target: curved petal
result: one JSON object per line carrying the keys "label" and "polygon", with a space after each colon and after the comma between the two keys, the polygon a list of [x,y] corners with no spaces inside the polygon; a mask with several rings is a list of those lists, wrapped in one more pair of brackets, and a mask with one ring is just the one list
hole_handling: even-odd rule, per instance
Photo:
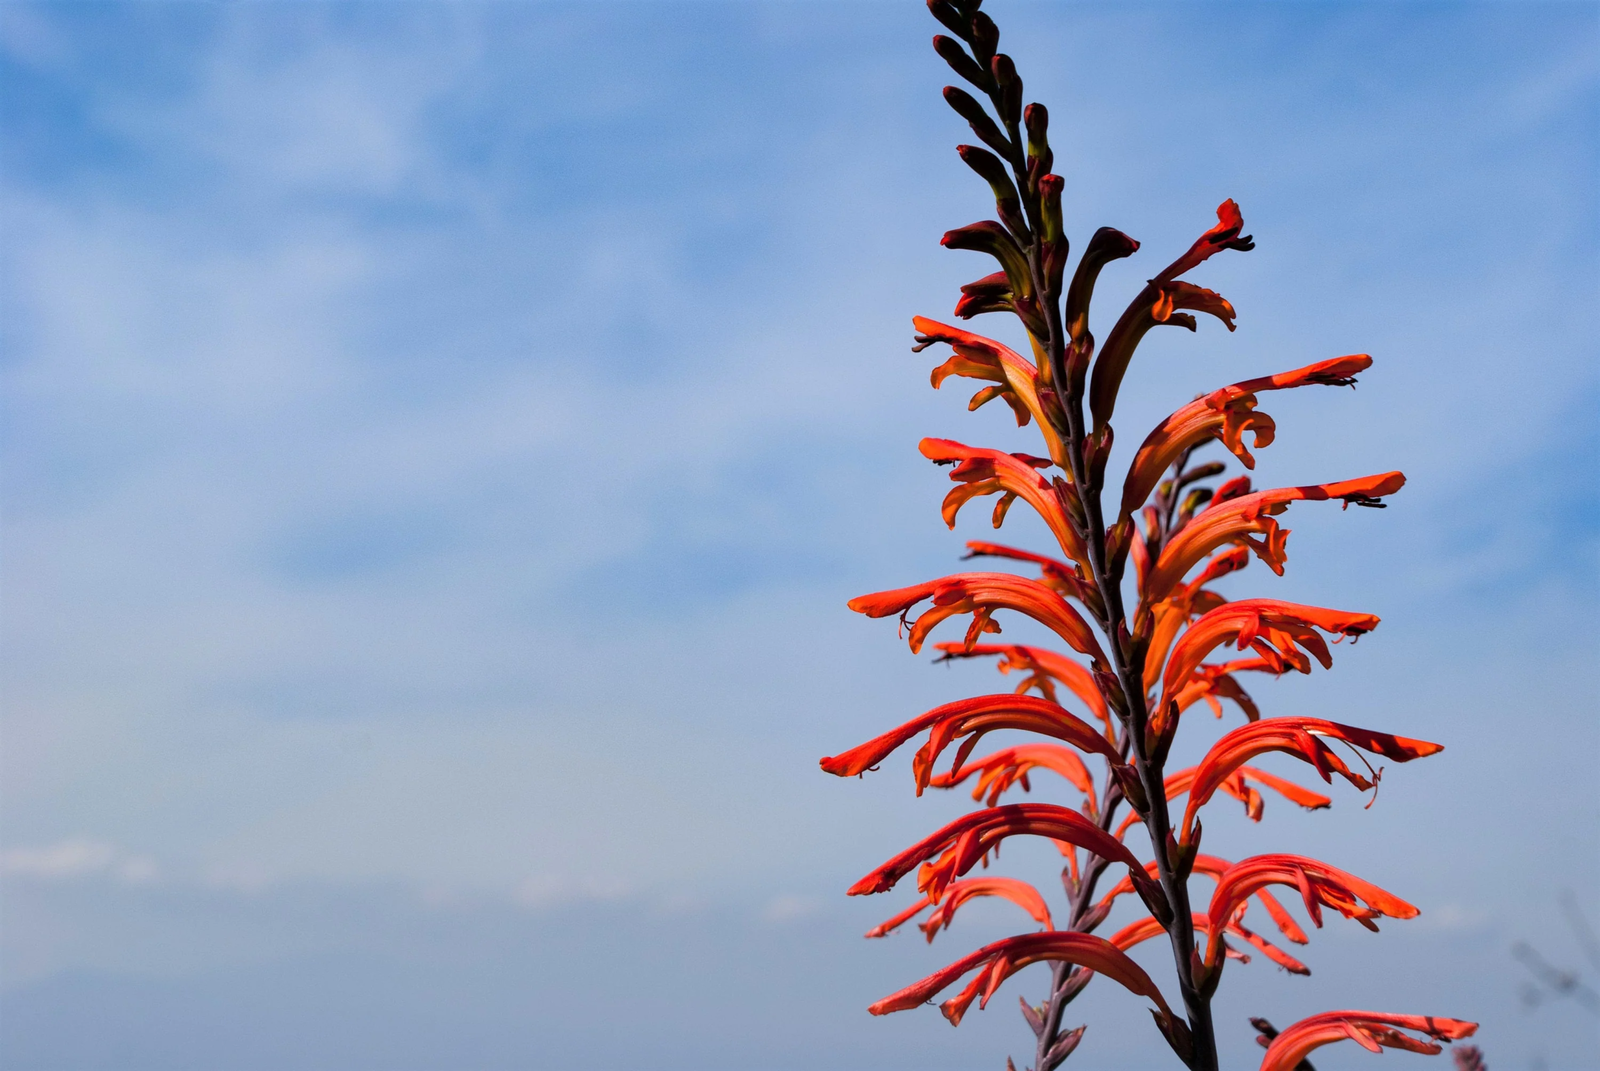
{"label": "curved petal", "polygon": [[1208,752],[1194,770],[1189,800],[1182,825],[1183,839],[1187,842],[1197,810],[1208,802],[1217,789],[1250,759],[1272,751],[1288,754],[1311,764],[1327,783],[1335,772],[1364,792],[1374,783],[1355,773],[1323,742],[1325,738],[1337,739],[1401,763],[1443,751],[1443,745],[1371,731],[1320,719],[1293,716],[1267,719],[1242,726],[1224,735]]}
{"label": "curved petal", "polygon": [[1164,712],[1182,683],[1186,683],[1207,655],[1224,643],[1236,642],[1239,649],[1253,647],[1276,673],[1293,667],[1309,673],[1309,661],[1300,649],[1305,648],[1326,668],[1331,665],[1331,655],[1315,629],[1337,636],[1361,636],[1379,625],[1377,616],[1265,599],[1252,599],[1227,603],[1198,618],[1173,646],[1163,671],[1163,697],[1158,709]]}
{"label": "curved petal", "polygon": [[1007,573],[967,573],[953,575],[915,586],[861,596],[849,601],[849,608],[873,618],[907,613],[913,605],[931,597],[934,605],[918,617],[911,627],[908,639],[912,653],[919,652],[928,633],[944,619],[966,613],[975,615],[965,642],[971,646],[984,631],[999,631],[989,618],[995,610],[1008,609],[1024,613],[1048,627],[1078,651],[1104,663],[1105,657],[1087,622],[1056,591],[1037,581]]}
{"label": "curved petal", "polygon": [[977,811],[960,817],[890,859],[850,887],[848,895],[864,895],[887,891],[912,870],[931,860],[938,859],[919,876],[919,887],[932,898],[941,898],[946,887],[974,865],[1001,840],[1013,835],[1037,835],[1078,845],[1105,858],[1145,872],[1128,849],[1078,812],[1050,804],[1014,804]]}
{"label": "curved petal", "polygon": [[1363,354],[1333,358],[1287,372],[1233,384],[1202,396],[1168,416],[1147,437],[1132,461],[1125,481],[1120,516],[1127,517],[1142,506],[1169,467],[1186,451],[1214,436],[1249,468],[1254,468],[1254,458],[1243,444],[1245,431],[1254,431],[1254,445],[1258,450],[1272,443],[1276,428],[1271,418],[1255,410],[1257,392],[1292,388],[1311,384],[1346,385],[1354,383],[1355,374],[1371,366],[1371,357]]}
{"label": "curved petal", "polygon": [[[1282,574],[1288,530],[1282,530],[1273,518],[1284,511],[1292,501],[1342,499],[1347,503],[1373,505],[1382,497],[1396,492],[1406,483],[1403,473],[1391,472],[1353,480],[1255,492],[1206,509],[1180,531],[1162,550],[1143,588],[1142,600],[1151,605],[1166,598],[1194,565],[1225,543],[1244,542],[1276,573]],[[1251,539],[1253,535],[1265,536],[1264,540]]]}
{"label": "curved petal", "polygon": [[1452,1041],[1474,1035],[1477,1023],[1438,1017],[1349,1010],[1327,1012],[1300,1020],[1277,1035],[1268,1046],[1259,1071],[1293,1071],[1314,1050],[1324,1045],[1347,1039],[1354,1040],[1375,1053],[1388,1046],[1432,1055],[1442,1051],[1440,1045],[1417,1041],[1397,1031],[1414,1030],[1440,1041]]}
{"label": "curved petal", "polygon": [[1042,896],[1034,886],[1018,879],[997,876],[966,879],[952,882],[946,890],[935,911],[920,926],[930,944],[938,930],[948,928],[957,910],[969,900],[982,897],[997,897],[1008,900],[1020,907],[1048,930],[1054,929],[1050,912]]}
{"label": "curved petal", "polygon": [[1035,768],[1048,769],[1060,775],[1085,794],[1091,811],[1097,811],[1096,794],[1092,776],[1076,752],[1065,747],[1051,744],[1029,744],[1003,749],[982,758],[968,762],[946,774],[933,777],[929,783],[934,788],[954,788],[975,774],[980,776],[972,795],[973,800],[983,799],[992,807],[1004,791],[1019,782],[1028,789],[1027,774]]}
{"label": "curved petal", "polygon": [[[953,440],[926,438],[919,443],[920,452],[935,463],[955,465],[949,476],[959,485],[948,493],[942,505],[942,517],[953,530],[960,508],[972,498],[992,494],[1020,497],[1031,505],[1056,537],[1064,554],[1076,561],[1087,560],[1086,552],[1068,517],[1060,495],[1067,485],[1063,482],[1053,483],[1039,473],[1039,468],[1053,464],[1049,459],[966,446]],[[997,505],[993,526],[999,528],[1005,514]]]}
{"label": "curved petal", "polygon": [[943,643],[936,645],[947,658],[1001,655],[998,667],[1002,673],[1017,671],[1043,676],[1068,688],[1090,708],[1091,713],[1111,731],[1112,727],[1109,707],[1091,672],[1079,663],[1050,649],[1023,645],[998,645],[976,644],[969,648],[960,643]]}
{"label": "curved petal", "polygon": [[974,968],[984,968],[963,992],[940,1008],[952,1024],[958,1024],[971,1002],[981,994],[984,1003],[1011,974],[1032,963],[1047,960],[1070,962],[1108,976],[1134,993],[1154,1001],[1165,1016],[1173,1014],[1153,981],[1137,964],[1103,938],[1064,930],[1021,935],[987,945],[912,985],[871,1005],[868,1011],[877,1016],[921,1006]]}
{"label": "curved petal", "polygon": [[887,756],[921,732],[928,731],[931,737],[913,761],[918,793],[929,784],[933,766],[942,750],[957,738],[968,737],[968,751],[985,732],[1009,729],[1034,732],[1062,740],[1089,752],[1100,754],[1114,762],[1122,761],[1113,746],[1092,727],[1050,700],[1018,694],[997,694],[970,698],[942,705],[882,735],[835,756],[824,757],[819,763],[824,771],[839,776],[857,776],[877,766]]}
{"label": "curved petal", "polygon": [[1020,413],[1025,412],[1037,422],[1052,457],[1058,465],[1066,465],[1066,452],[1053,424],[1044,413],[1038,394],[1038,370],[1033,363],[995,340],[923,317],[914,317],[913,324],[917,332],[917,350],[937,342],[950,344],[956,355],[933,371],[931,381],[936,390],[951,375],[990,381],[1001,387],[999,393]]}

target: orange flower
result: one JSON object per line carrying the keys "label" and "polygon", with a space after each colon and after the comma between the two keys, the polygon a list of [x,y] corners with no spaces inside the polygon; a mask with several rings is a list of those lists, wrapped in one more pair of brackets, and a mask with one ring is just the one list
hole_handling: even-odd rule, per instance
{"label": "orange flower", "polygon": [[[1276,791],[1281,795],[1309,810],[1322,809],[1331,806],[1331,798],[1309,790],[1289,781],[1250,766],[1241,765],[1216,784],[1222,791],[1245,804],[1247,816],[1253,821],[1261,821],[1263,803],[1260,793],[1247,782],[1256,782]],[[1196,766],[1181,770],[1167,776],[1164,782],[1165,792],[1169,800],[1190,791],[1200,767]]]}
{"label": "orange flower", "polygon": [[1217,207],[1218,223],[1196,240],[1189,250],[1156,276],[1155,282],[1165,282],[1176,278],[1224,249],[1247,251],[1255,247],[1251,236],[1239,237],[1242,226],[1242,214],[1237,204],[1231,198]]}
{"label": "orange flower", "polygon": [[1233,332],[1235,312],[1231,304],[1215,292],[1186,282],[1152,280],[1129,305],[1108,334],[1090,375],[1089,400],[1096,432],[1105,426],[1112,415],[1120,385],[1135,350],[1144,336],[1155,326],[1168,324],[1196,330],[1196,317],[1174,310],[1189,309],[1212,314]]}
{"label": "orange flower", "polygon": [[864,895],[887,891],[921,863],[917,887],[932,899],[940,899],[953,880],[964,875],[1004,839],[1014,835],[1037,835],[1083,847],[1109,860],[1139,869],[1135,881],[1149,882],[1137,859],[1119,842],[1078,812],[1051,804],[1014,804],[965,814],[885,862],[849,888],[848,895]]}
{"label": "orange flower", "polygon": [[997,667],[1003,674],[1016,670],[1030,675],[1017,687],[1018,694],[1036,686],[1049,700],[1056,701],[1054,686],[1057,682],[1067,687],[1090,708],[1091,713],[1105,725],[1108,733],[1112,732],[1111,716],[1106,702],[1089,670],[1071,659],[1049,649],[1020,645],[994,645],[976,644],[969,648],[959,643],[940,643],[935,646],[943,652],[943,659],[1001,655]]}
{"label": "orange flower", "polygon": [[1180,714],[1200,699],[1204,699],[1219,719],[1223,713],[1220,698],[1229,698],[1240,707],[1249,721],[1260,720],[1260,711],[1251,697],[1233,677],[1234,673],[1245,671],[1277,672],[1268,660],[1261,658],[1250,658],[1219,664],[1202,664],[1195,669],[1188,682],[1171,698]]}
{"label": "orange flower", "polygon": [[[1145,656],[1143,683],[1147,693],[1159,678],[1161,666],[1179,632],[1194,617],[1224,604],[1227,600],[1203,587],[1212,580],[1247,567],[1251,551],[1244,547],[1236,547],[1213,556],[1199,575],[1166,600],[1146,606],[1148,618],[1141,614],[1140,634],[1145,634],[1144,621],[1149,620],[1149,641]],[[1144,540],[1136,534],[1134,548],[1141,590],[1148,576],[1148,560],[1144,554]]]}
{"label": "orange flower", "polygon": [[1033,918],[1048,929],[1053,929],[1051,915],[1043,898],[1036,888],[1024,881],[1005,877],[980,877],[951,882],[938,902],[925,896],[912,906],[868,931],[865,936],[869,938],[883,937],[932,905],[937,909],[923,922],[918,924],[930,944],[939,929],[947,929],[960,906],[973,898],[993,896],[1009,900],[1021,907]]}
{"label": "orange flower", "polygon": [[1295,1023],[1283,1031],[1268,1046],[1259,1071],[1293,1071],[1314,1049],[1349,1038],[1375,1054],[1387,1047],[1434,1055],[1442,1051],[1440,1045],[1415,1039],[1399,1031],[1403,1029],[1415,1030],[1440,1041],[1452,1041],[1474,1035],[1478,1023],[1430,1016],[1401,1015],[1390,1013],[1345,1010],[1321,1013]]}
{"label": "orange flower", "polygon": [[[1238,542],[1246,544],[1277,574],[1282,575],[1288,531],[1280,528],[1273,516],[1283,513],[1292,501],[1342,499],[1346,504],[1373,505],[1383,496],[1395,493],[1405,484],[1405,476],[1397,471],[1353,480],[1255,492],[1206,509],[1187,525],[1165,547],[1151,570],[1141,598],[1150,605],[1166,598],[1193,566],[1223,544]],[[1262,535],[1264,540],[1251,539],[1252,534]]]}
{"label": "orange flower", "polygon": [[1354,772],[1324,743],[1324,738],[1337,739],[1401,763],[1443,751],[1443,745],[1361,729],[1320,719],[1299,717],[1280,717],[1247,724],[1224,735],[1208,752],[1193,772],[1190,796],[1182,825],[1184,843],[1191,837],[1195,815],[1221,785],[1252,758],[1275,750],[1309,762],[1329,784],[1335,772],[1364,792],[1375,783]]}
{"label": "orange flower", "polygon": [[[1321,906],[1326,905],[1376,931],[1371,919],[1385,916],[1402,919],[1415,918],[1419,913],[1417,908],[1380,888],[1317,860],[1297,855],[1274,854],[1251,857],[1236,863],[1219,877],[1208,912],[1214,928],[1220,926],[1234,915],[1250,896],[1273,884],[1281,884],[1299,889],[1308,913],[1317,927],[1322,927]],[[1205,957],[1208,963],[1216,963],[1221,949],[1214,940]]]}
{"label": "orange flower", "polygon": [[1168,1022],[1173,1014],[1155,984],[1143,970],[1122,952],[1103,938],[1075,932],[1053,931],[1012,937],[987,945],[908,987],[869,1006],[870,1013],[878,1015],[919,1007],[973,969],[983,968],[960,994],[941,1005],[941,1012],[956,1026],[979,993],[981,1008],[1005,980],[1024,967],[1045,960],[1062,961],[1086,967],[1113,979],[1134,993],[1154,1001]]}
{"label": "orange flower", "polygon": [[1162,700],[1158,707],[1157,718],[1164,718],[1171,700],[1208,654],[1223,643],[1236,642],[1238,649],[1253,648],[1268,664],[1273,672],[1281,673],[1293,668],[1309,674],[1310,662],[1307,651],[1326,668],[1331,667],[1331,653],[1316,629],[1339,636],[1358,636],[1371,631],[1380,623],[1376,616],[1264,599],[1249,599],[1229,603],[1208,612],[1193,623],[1174,646],[1165,666]]}
{"label": "orange flower", "polygon": [[1057,592],[1037,581],[1007,573],[968,573],[953,575],[914,586],[861,596],[849,601],[849,608],[875,618],[905,613],[918,602],[931,598],[934,605],[913,622],[908,638],[911,651],[917,653],[930,630],[946,618],[970,612],[973,616],[964,644],[971,647],[982,633],[1000,631],[990,618],[997,609],[1009,609],[1026,614],[1057,633],[1076,650],[1102,663],[1106,660],[1088,624]]}
{"label": "orange flower", "polygon": [[995,385],[980,390],[969,403],[970,411],[997,397],[1003,398],[1013,409],[1019,426],[1026,425],[1030,418],[1037,422],[1053,459],[1067,471],[1064,447],[1051,420],[1045,415],[1038,393],[1038,369],[1033,363],[995,340],[923,317],[913,317],[913,324],[917,333],[915,351],[938,342],[948,343],[956,353],[931,373],[931,384],[936,389],[951,375],[990,381]]}
{"label": "orange flower", "polygon": [[[1302,929],[1270,892],[1263,888],[1258,890],[1254,894],[1284,936],[1289,940],[1299,944],[1307,944],[1309,939]],[[1234,864],[1227,860],[1199,852],[1195,857],[1192,872],[1218,881]],[[1108,911],[1117,897],[1134,892],[1133,883],[1125,877],[1105,895],[1096,907]],[[1157,864],[1153,861],[1145,865],[1145,872],[1153,878],[1157,873]],[[1244,914],[1242,907],[1234,913],[1232,921],[1237,924]]]}
{"label": "orange flower", "polygon": [[1077,753],[1062,746],[1050,744],[1028,744],[1004,749],[965,764],[946,774],[933,777],[930,782],[931,787],[951,788],[960,784],[976,773],[981,775],[972,794],[973,800],[984,799],[989,806],[994,806],[1002,793],[1018,782],[1025,791],[1031,791],[1027,772],[1035,768],[1049,769],[1066,779],[1086,795],[1091,813],[1097,810],[1096,795],[1092,777]]}
{"label": "orange flower", "polygon": [[[1242,938],[1260,950],[1274,962],[1294,974],[1309,975],[1311,971],[1300,961],[1241,925],[1235,920],[1225,927],[1226,932]],[[1156,936],[1165,936],[1167,932],[1157,919],[1148,916],[1125,927],[1108,939],[1112,944],[1125,951]],[[1196,913],[1191,919],[1195,932],[1210,934],[1211,923],[1208,916]],[[1249,957],[1230,948],[1224,941],[1225,954],[1247,962]]]}
{"label": "orange flower", "polygon": [[1334,358],[1288,372],[1249,380],[1215,390],[1172,413],[1149,434],[1133,459],[1124,483],[1121,517],[1131,516],[1145,501],[1180,454],[1211,438],[1217,438],[1248,468],[1254,468],[1254,458],[1242,441],[1246,431],[1254,432],[1254,447],[1260,449],[1270,445],[1275,436],[1275,423],[1269,415],[1255,411],[1257,392],[1292,388],[1310,384],[1347,385],[1355,383],[1354,375],[1372,365],[1370,356],[1363,354]]}
{"label": "orange flower", "polygon": [[1028,731],[1059,739],[1118,763],[1122,760],[1113,746],[1096,730],[1055,703],[1037,697],[1013,694],[998,694],[970,698],[942,705],[884,734],[836,756],[825,757],[819,762],[823,771],[840,776],[856,776],[876,767],[883,759],[919,733],[929,731],[929,739],[912,760],[918,795],[930,783],[932,767],[944,749],[957,738],[967,737],[954,764],[959,767],[985,733],[1006,729]]}
{"label": "orange flower", "polygon": [[921,454],[939,464],[956,464],[949,476],[959,484],[947,494],[942,505],[942,517],[953,530],[960,507],[973,498],[997,493],[1002,496],[994,507],[993,526],[999,529],[1011,503],[1019,496],[1033,507],[1056,537],[1063,553],[1077,561],[1088,560],[1081,540],[1070,524],[1061,496],[1071,490],[1059,477],[1053,483],[1041,476],[1037,470],[1054,464],[1050,459],[966,446],[951,440],[926,438],[918,445]]}

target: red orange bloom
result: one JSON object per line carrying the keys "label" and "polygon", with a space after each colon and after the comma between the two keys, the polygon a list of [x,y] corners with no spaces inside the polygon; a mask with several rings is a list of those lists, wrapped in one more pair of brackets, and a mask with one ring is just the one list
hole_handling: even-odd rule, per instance
{"label": "red orange bloom", "polygon": [[1106,702],[1089,670],[1073,660],[1048,649],[1021,645],[994,645],[976,644],[969,648],[959,643],[940,643],[935,646],[943,652],[945,658],[972,657],[995,655],[1001,656],[997,666],[1003,674],[1016,670],[1030,675],[1017,688],[1018,693],[1037,687],[1046,698],[1056,701],[1054,684],[1059,683],[1065,686],[1087,705],[1094,716],[1105,724],[1108,734],[1112,731],[1111,717]]}
{"label": "red orange bloom", "polygon": [[1172,413],[1149,434],[1134,457],[1124,483],[1121,516],[1131,516],[1146,500],[1179,455],[1213,437],[1220,440],[1247,468],[1254,468],[1254,457],[1242,442],[1246,431],[1254,432],[1254,445],[1258,450],[1271,444],[1275,436],[1275,423],[1269,415],[1255,411],[1257,392],[1292,388],[1310,384],[1347,385],[1354,382],[1354,375],[1372,365],[1369,355],[1352,355],[1319,362],[1289,372],[1248,380],[1212,391]]}
{"label": "red orange bloom", "polygon": [[[1234,915],[1250,896],[1273,884],[1282,884],[1298,889],[1307,911],[1316,926],[1322,926],[1321,906],[1326,905],[1376,931],[1371,919],[1385,916],[1402,919],[1417,917],[1418,909],[1387,891],[1319,861],[1298,855],[1272,854],[1251,857],[1234,864],[1219,877],[1208,912],[1214,928],[1220,926]],[[1207,954],[1207,962],[1216,962],[1220,948],[1213,943]]]}
{"label": "red orange bloom", "polygon": [[976,773],[980,775],[972,794],[973,799],[984,799],[989,806],[995,805],[1000,795],[1013,785],[1020,783],[1025,791],[1032,791],[1027,774],[1034,768],[1049,769],[1063,777],[1086,795],[1091,813],[1097,810],[1095,789],[1090,773],[1076,752],[1062,746],[1049,744],[1031,744],[1007,748],[979,759],[968,762],[946,774],[933,777],[930,783],[933,787],[950,788],[957,786]]}
{"label": "red orange bloom", "polygon": [[[1310,975],[1310,970],[1302,962],[1241,925],[1236,920],[1225,926],[1225,932],[1240,937],[1260,950],[1274,962],[1295,974]],[[1148,916],[1128,925],[1108,939],[1112,944],[1125,951],[1151,938],[1166,935],[1166,930],[1157,919]],[[1193,927],[1198,932],[1210,933],[1211,922],[1208,916],[1196,913],[1193,917]],[[1244,960],[1249,958],[1227,947],[1223,942],[1228,955]]]}
{"label": "red orange bloom", "polygon": [[1036,835],[1084,847],[1109,860],[1120,862],[1138,871],[1135,881],[1144,879],[1144,869],[1126,847],[1076,811],[1049,804],[1015,804],[973,812],[959,818],[890,859],[850,887],[849,896],[886,892],[921,863],[917,887],[932,898],[939,899],[952,881],[966,873],[1007,836]]}
{"label": "red orange bloom", "polygon": [[1158,712],[1164,712],[1173,697],[1210,652],[1224,643],[1235,642],[1238,649],[1252,648],[1267,662],[1273,671],[1281,673],[1291,668],[1307,673],[1311,669],[1307,651],[1326,668],[1331,666],[1331,652],[1316,630],[1339,636],[1358,636],[1371,631],[1380,623],[1376,616],[1264,599],[1249,599],[1229,603],[1208,612],[1192,624],[1173,647],[1163,674],[1163,693]]}
{"label": "red orange bloom", "polygon": [[972,970],[983,968],[961,993],[942,1004],[941,1011],[956,1026],[974,999],[981,997],[981,1008],[1002,983],[1018,970],[1033,963],[1048,960],[1063,961],[1086,967],[1113,979],[1137,995],[1144,996],[1156,1003],[1162,1015],[1171,1018],[1171,1010],[1151,978],[1119,949],[1103,938],[1075,932],[1056,931],[1016,936],[984,946],[935,973],[869,1006],[871,1014],[882,1015],[920,1006]]}
{"label": "red orange bloom", "polygon": [[1054,484],[1037,471],[1054,463],[1049,459],[966,446],[951,440],[924,438],[918,446],[924,456],[940,464],[955,464],[949,476],[959,485],[947,494],[942,505],[942,517],[953,530],[960,507],[973,498],[993,494],[1002,495],[994,507],[993,526],[999,528],[1012,501],[1020,497],[1035,509],[1055,536],[1064,554],[1081,562],[1086,556],[1081,539],[1069,523],[1061,495],[1067,485],[1058,478]]}
{"label": "red orange bloom", "polygon": [[1225,734],[1207,753],[1193,773],[1190,797],[1182,825],[1184,841],[1189,837],[1197,810],[1209,801],[1214,792],[1250,759],[1271,751],[1286,753],[1311,764],[1328,783],[1335,772],[1362,791],[1373,787],[1373,782],[1352,771],[1323,740],[1337,739],[1401,763],[1443,751],[1443,745],[1366,730],[1321,719],[1297,717],[1279,717],[1251,723]]}
{"label": "red orange bloom", "polygon": [[960,906],[972,899],[982,897],[1000,897],[1016,904],[1047,929],[1053,929],[1051,915],[1041,894],[1029,883],[1014,878],[985,876],[952,882],[945,890],[942,898],[937,901],[926,896],[910,907],[868,931],[865,936],[869,938],[883,937],[931,906],[936,908],[929,918],[918,924],[930,944],[939,929],[947,929]]}
{"label": "red orange bloom", "polygon": [[1038,393],[1038,371],[1033,363],[995,340],[920,316],[912,318],[917,334],[917,350],[937,342],[950,343],[955,355],[931,372],[931,383],[936,390],[951,375],[990,381],[994,386],[980,390],[972,399],[968,409],[975,409],[996,397],[1003,398],[1015,412],[1019,426],[1027,425],[1029,418],[1036,422],[1047,443],[1051,457],[1060,465],[1066,457],[1063,445],[1051,422],[1043,411]]}
{"label": "red orange bloom", "polygon": [[943,705],[846,752],[821,759],[822,770],[840,776],[855,776],[873,768],[895,750],[923,731],[930,731],[929,740],[912,760],[918,795],[930,782],[933,766],[945,747],[956,739],[967,737],[955,763],[958,767],[985,733],[1005,729],[1030,731],[1066,741],[1086,751],[1101,754],[1114,761],[1121,761],[1113,746],[1087,724],[1049,700],[1019,694],[998,694],[971,698]]}
{"label": "red orange bloom", "polygon": [[1150,604],[1164,599],[1194,565],[1222,545],[1235,542],[1247,544],[1275,573],[1282,574],[1288,530],[1282,529],[1273,517],[1284,512],[1292,501],[1342,499],[1346,502],[1370,505],[1400,489],[1406,481],[1402,473],[1393,472],[1346,481],[1256,492],[1207,509],[1166,544],[1151,570],[1141,596]]}
{"label": "red orange bloom", "polygon": [[1242,214],[1237,204],[1230,198],[1217,207],[1218,223],[1206,232],[1181,256],[1155,277],[1155,282],[1165,282],[1176,278],[1224,249],[1247,251],[1253,248],[1254,244],[1251,236],[1239,236],[1242,229]]}
{"label": "red orange bloom", "polygon": [[[1309,810],[1323,809],[1331,806],[1331,798],[1251,766],[1241,765],[1217,782],[1216,788],[1245,804],[1247,816],[1253,821],[1261,821],[1263,802],[1260,794],[1249,782],[1254,782],[1272,789],[1291,801]],[[1169,800],[1190,791],[1200,768],[1196,766],[1181,770],[1167,776],[1164,783],[1165,791]]]}
{"label": "red orange bloom", "polygon": [[1414,1030],[1440,1041],[1453,1041],[1473,1035],[1479,1024],[1446,1018],[1363,1011],[1331,1011],[1303,1019],[1281,1032],[1268,1047],[1259,1071],[1292,1071],[1314,1050],[1324,1045],[1348,1039],[1377,1054],[1387,1047],[1433,1055],[1443,1051],[1438,1044],[1417,1040],[1399,1031]]}
{"label": "red orange bloom", "polygon": [[913,622],[908,639],[912,653],[918,652],[929,631],[944,619],[966,613],[974,614],[965,642],[970,647],[982,633],[1000,631],[990,618],[997,609],[1009,609],[1026,614],[1055,632],[1081,653],[1103,662],[1105,656],[1087,623],[1057,592],[1035,580],[1004,573],[967,573],[950,576],[914,586],[860,596],[848,602],[849,608],[875,618],[898,614],[905,615],[912,605],[931,598],[933,605]]}

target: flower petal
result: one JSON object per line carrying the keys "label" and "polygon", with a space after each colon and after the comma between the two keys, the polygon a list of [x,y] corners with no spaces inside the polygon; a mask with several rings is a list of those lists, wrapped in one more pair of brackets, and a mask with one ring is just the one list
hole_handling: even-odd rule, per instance
{"label": "flower petal", "polygon": [[1415,1030],[1440,1041],[1451,1041],[1472,1036],[1479,1024],[1446,1018],[1363,1011],[1331,1011],[1303,1019],[1284,1030],[1273,1039],[1263,1058],[1260,1071],[1293,1071],[1314,1050],[1324,1045],[1350,1038],[1361,1040],[1361,1033],[1377,1042],[1366,1047],[1376,1050],[1379,1046],[1399,1048],[1435,1055],[1442,1050],[1438,1045],[1418,1042],[1398,1032],[1394,1028]]}

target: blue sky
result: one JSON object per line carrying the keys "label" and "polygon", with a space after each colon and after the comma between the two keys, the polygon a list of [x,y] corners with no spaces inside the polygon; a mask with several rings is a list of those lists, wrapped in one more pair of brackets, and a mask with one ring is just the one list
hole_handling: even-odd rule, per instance
{"label": "blue sky", "polygon": [[[937,518],[945,478],[915,453],[921,435],[1036,450],[1001,414],[927,389],[927,355],[908,354],[911,315],[947,316],[957,285],[989,269],[936,243],[943,230],[987,215],[983,192],[950,150],[969,135],[939,101],[932,20],[910,4],[37,5],[1,6],[5,706],[0,764],[0,1037],[8,1066],[158,1068],[954,1067],[1024,1055],[1012,996],[1041,986],[1027,974],[955,1032],[932,1012],[871,1020],[863,1006],[1007,925],[979,909],[934,947],[856,937],[900,902],[845,900],[844,886],[960,805],[912,795],[899,764],[857,783],[823,777],[814,761],[992,680],[980,667],[931,668],[844,600],[950,571],[980,516],[948,533]],[[1385,625],[1326,674],[1259,689],[1266,704],[1446,742],[1440,758],[1391,771],[1372,810],[1343,795],[1329,813],[1214,818],[1207,849],[1238,855],[1293,847],[1365,875],[1425,908],[1378,937],[1332,922],[1307,951],[1310,980],[1255,965],[1230,971],[1219,1011],[1237,1065],[1254,1051],[1244,1019],[1365,1005],[1480,1019],[1493,1065],[1579,1068],[1596,1032],[1574,1007],[1520,1005],[1514,938],[1577,965],[1556,897],[1571,888],[1597,919],[1596,543],[1597,15],[1592,4],[1001,4],[993,9],[1030,92],[1050,106],[1073,240],[1110,223],[1142,240],[1146,253],[1107,270],[1100,300],[1112,308],[1236,197],[1259,246],[1194,273],[1239,308],[1239,329],[1147,341],[1117,411],[1124,443],[1201,389],[1347,352],[1376,356],[1359,389],[1274,397],[1280,439],[1260,457],[1259,481],[1303,483],[1404,468],[1411,482],[1387,511],[1295,510],[1287,576],[1247,570],[1236,589],[1380,613]],[[1087,993],[1084,1060],[1145,1068],[1157,1043],[1135,1001]],[[1007,861],[1048,881],[1050,856],[1008,852]],[[1016,511],[1010,538],[1039,536]]]}

